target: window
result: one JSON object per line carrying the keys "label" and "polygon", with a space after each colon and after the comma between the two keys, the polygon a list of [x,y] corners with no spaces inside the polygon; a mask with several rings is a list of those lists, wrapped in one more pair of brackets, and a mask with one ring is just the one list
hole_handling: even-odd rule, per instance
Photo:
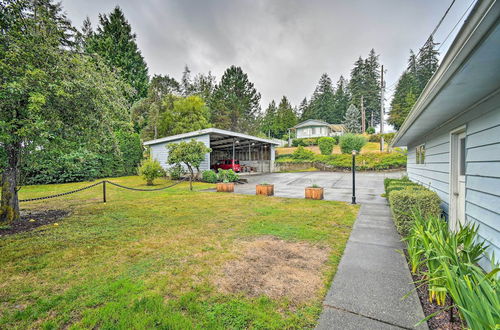
{"label": "window", "polygon": [[315,135],[316,133],[316,129],[314,126],[312,129],[312,135]]}
{"label": "window", "polygon": [[465,166],[466,168],[465,154],[466,150],[465,145],[465,136],[464,138],[460,138],[459,142],[460,146],[460,148],[459,171],[460,175],[465,175]]}
{"label": "window", "polygon": [[421,145],[416,147],[416,164],[425,164],[425,145],[423,144]]}

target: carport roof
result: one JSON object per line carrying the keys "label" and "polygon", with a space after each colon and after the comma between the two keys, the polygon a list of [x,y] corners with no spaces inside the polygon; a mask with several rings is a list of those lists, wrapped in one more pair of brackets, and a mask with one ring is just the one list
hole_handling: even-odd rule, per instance
{"label": "carport roof", "polygon": [[200,130],[176,135],[175,135],[153,140],[147,141],[142,144],[147,145],[152,145],[167,142],[199,136],[209,134],[214,134],[226,136],[231,137],[236,137],[242,139],[250,140],[276,145],[280,144],[274,141],[253,136],[245,134],[230,131],[214,128],[208,128]]}

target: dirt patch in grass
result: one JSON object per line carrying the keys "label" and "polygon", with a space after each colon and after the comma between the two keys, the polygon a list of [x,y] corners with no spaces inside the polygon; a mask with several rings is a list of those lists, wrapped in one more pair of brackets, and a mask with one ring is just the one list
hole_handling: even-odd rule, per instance
{"label": "dirt patch in grass", "polygon": [[59,210],[54,210],[32,211],[21,211],[21,220],[7,226],[0,227],[0,237],[13,234],[32,230],[40,226],[49,224],[56,223],[65,217],[70,213],[65,210]]}
{"label": "dirt patch in grass", "polygon": [[329,256],[329,248],[304,242],[290,242],[270,236],[265,236],[251,241],[239,242],[243,254],[240,258],[230,261],[223,266],[222,274],[215,282],[221,291],[232,293],[241,293],[253,297],[264,295],[274,299],[287,298],[294,304],[301,304],[314,298],[323,285],[322,270]]}

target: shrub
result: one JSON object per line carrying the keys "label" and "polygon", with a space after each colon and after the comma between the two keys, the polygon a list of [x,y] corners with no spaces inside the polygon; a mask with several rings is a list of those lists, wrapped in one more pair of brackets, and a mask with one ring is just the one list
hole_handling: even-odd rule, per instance
{"label": "shrub", "polygon": [[137,166],[138,166],[143,158],[143,147],[140,139],[139,134],[129,131],[124,130],[116,132],[115,135],[119,144],[119,148],[122,155],[123,161],[124,175],[130,175],[135,174]]}
{"label": "shrub", "polygon": [[358,153],[367,142],[365,138],[362,136],[349,133],[340,137],[340,142],[339,142],[342,153],[346,154],[350,153],[354,150],[358,151]]}
{"label": "shrub", "polygon": [[179,180],[185,173],[185,171],[182,165],[178,164],[175,164],[168,169],[168,175],[170,179],[175,180]]}
{"label": "shrub", "polygon": [[294,159],[307,160],[313,160],[315,155],[314,152],[304,148],[305,147],[300,146],[293,152],[292,156]]}
{"label": "shrub", "polygon": [[239,180],[239,176],[231,169],[226,170],[220,169],[218,171],[217,177],[218,175],[218,180],[222,182],[235,182]]}
{"label": "shrub", "polygon": [[203,181],[210,183],[216,183],[218,179],[217,176],[217,175],[214,171],[210,170],[206,170],[202,172],[202,177]]}
{"label": "shrub", "polygon": [[424,188],[415,189],[415,188],[408,187],[402,190],[392,191],[388,196],[389,202],[393,215],[396,227],[399,233],[403,236],[407,236],[413,223],[413,212],[417,212],[426,218],[433,217],[439,217],[441,213],[440,205],[441,201],[438,195],[434,192]]}
{"label": "shrub", "polygon": [[333,138],[329,137],[322,137],[318,139],[318,145],[322,155],[331,155],[335,144],[335,140]]}
{"label": "shrub", "polygon": [[147,183],[147,185],[153,185],[153,183],[155,179],[165,175],[165,171],[157,160],[147,159],[142,162],[138,170],[138,174],[143,177],[143,178]]}
{"label": "shrub", "polygon": [[[383,134],[385,143],[390,144],[394,138],[395,134],[396,133],[385,133],[386,134]],[[380,142],[382,134],[371,134],[369,138],[369,142]]]}
{"label": "shrub", "polygon": [[375,132],[375,128],[373,127],[369,127],[366,129],[366,133],[369,134],[374,134]]}
{"label": "shrub", "polygon": [[318,138],[296,138],[292,140],[292,146],[296,147],[303,146],[310,146],[317,145],[318,143]]}

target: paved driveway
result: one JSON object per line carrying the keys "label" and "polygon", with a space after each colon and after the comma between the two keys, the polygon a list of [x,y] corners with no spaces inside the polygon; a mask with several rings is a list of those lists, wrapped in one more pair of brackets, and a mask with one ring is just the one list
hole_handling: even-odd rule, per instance
{"label": "paved driveway", "polygon": [[[324,194],[325,200],[333,200],[351,202],[352,190],[352,174],[348,172],[298,172],[296,173],[271,173],[258,175],[242,176],[248,180],[248,184],[236,185],[235,192],[245,194],[255,194],[255,185],[261,183],[275,184],[275,196],[281,197],[304,198],[304,188],[315,184],[325,188]],[[383,181],[385,177],[398,178],[405,174],[405,172],[356,172],[356,192],[357,202],[362,203],[369,203],[386,204],[386,199],[380,196],[384,193]]]}

